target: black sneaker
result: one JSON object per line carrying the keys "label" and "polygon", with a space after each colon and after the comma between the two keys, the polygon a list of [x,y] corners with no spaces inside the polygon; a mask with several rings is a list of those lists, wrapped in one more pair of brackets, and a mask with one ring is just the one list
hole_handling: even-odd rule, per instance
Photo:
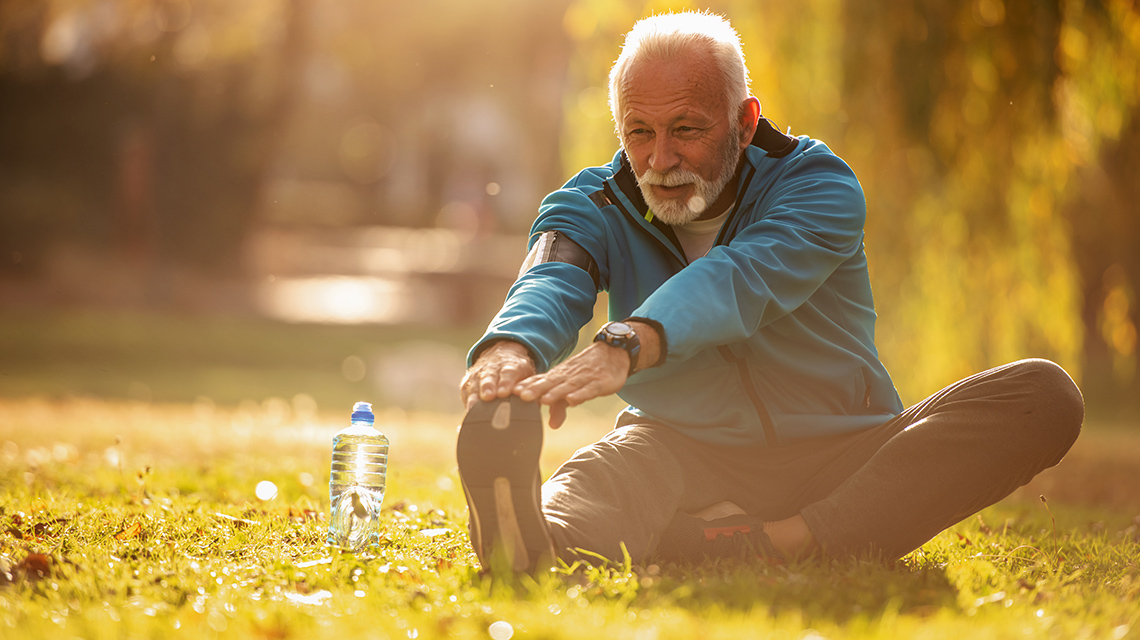
{"label": "black sneaker", "polygon": [[498,572],[501,568],[517,572],[531,572],[554,563],[555,551],[541,509],[539,460],[543,439],[543,427],[539,404],[525,402],[514,395],[486,403],[480,401],[468,411],[459,429],[457,448],[458,468],[470,513],[470,536],[474,550],[483,568]]}
{"label": "black sneaker", "polygon": [[678,513],[663,532],[656,554],[659,558],[672,561],[697,562],[712,558],[721,558],[759,556],[779,561],[783,559],[773,546],[768,536],[764,531],[764,522],[759,518],[745,514],[733,515],[707,520],[685,513]]}

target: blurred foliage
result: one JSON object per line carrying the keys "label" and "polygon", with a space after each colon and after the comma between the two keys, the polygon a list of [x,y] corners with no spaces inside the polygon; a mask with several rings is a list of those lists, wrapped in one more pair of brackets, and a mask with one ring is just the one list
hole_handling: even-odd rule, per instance
{"label": "blurred foliage", "polygon": [[230,274],[240,269],[246,236],[259,224],[452,226],[474,232],[525,230],[539,197],[582,167],[607,162],[617,145],[606,102],[606,74],[634,20],[665,9],[706,8],[728,15],[742,35],[754,87],[766,115],[790,131],[822,139],[854,167],[869,200],[867,244],[880,314],[879,348],[909,402],[984,367],[1025,356],[1053,357],[1081,379],[1092,410],[1140,401],[1137,354],[1140,278],[1140,117],[1140,9],[1134,0],[906,0],[883,4],[838,0],[711,0],[706,4],[644,0],[346,1],[320,4],[311,0],[12,0],[0,7],[0,273],[37,274],[61,241],[100,245],[139,270],[178,264]]}
{"label": "blurred foliage", "polygon": [[254,226],[268,221],[307,224],[367,224],[434,225],[449,201],[464,201],[459,216],[478,216],[491,191],[503,190],[501,210],[486,212],[525,230],[530,212],[517,206],[520,195],[533,202],[559,177],[557,98],[568,53],[558,27],[563,5],[512,0],[473,4],[451,0],[316,3],[310,0],[28,0],[0,3],[0,195],[0,273],[42,270],[60,241],[96,246],[142,270],[172,265],[227,274],[241,272],[244,244]]}
{"label": "blurred foliage", "polygon": [[0,249],[13,258],[4,266],[33,270],[42,266],[54,244],[62,241],[104,245],[116,248],[132,263],[145,269],[166,262],[223,272],[234,270],[255,208],[260,181],[270,163],[297,89],[298,77],[293,71],[305,39],[304,0],[247,3],[167,1],[90,2],[82,0],[33,1],[0,4],[0,114],[0,139],[6,151],[0,163],[0,204],[4,211]]}
{"label": "blurred foliage", "polygon": [[[790,3],[723,0],[707,6],[730,17],[743,38],[755,95],[760,97],[765,115],[794,132],[822,139],[851,164],[862,181],[869,201],[867,241],[880,316],[878,343],[903,395],[910,401],[980,369],[1025,356],[1049,357],[1115,391],[1115,400],[1136,395],[1136,289],[1140,281],[1136,196],[1136,163],[1117,162],[1113,170],[1097,171],[1107,155],[1136,147],[1136,109],[1140,94],[1140,7],[1129,1],[1036,0],[904,1],[883,4],[832,0]],[[616,144],[605,101],[608,62],[616,57],[624,31],[637,18],[657,12],[696,7],[682,2],[575,0],[565,23],[580,53],[573,59],[563,156],[568,167],[601,163]],[[1090,189],[1123,194],[1110,202],[1101,197],[1094,207],[1073,207]],[[1103,357],[1084,358],[1086,348]]]}

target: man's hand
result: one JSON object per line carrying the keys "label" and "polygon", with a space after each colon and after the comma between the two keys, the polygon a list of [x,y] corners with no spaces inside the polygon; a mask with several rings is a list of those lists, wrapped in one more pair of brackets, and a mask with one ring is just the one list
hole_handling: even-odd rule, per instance
{"label": "man's hand", "polygon": [[[460,390],[465,407],[469,410],[479,399],[486,402],[514,394],[526,401],[537,401],[550,407],[549,425],[556,430],[565,422],[567,408],[592,399],[615,393],[625,384],[629,370],[629,355],[624,350],[602,343],[594,343],[579,353],[544,374],[536,375],[536,368],[525,346],[509,340],[501,340],[484,350],[462,380]],[[639,322],[629,322],[640,338],[641,350],[637,369],[641,370],[656,365],[661,356],[660,337],[652,326]]]}
{"label": "man's hand", "polygon": [[560,428],[565,419],[567,406],[576,406],[588,400],[617,392],[625,383],[629,367],[629,355],[624,350],[602,343],[595,342],[574,356],[545,373],[524,379],[514,386],[513,392],[525,401],[537,401],[550,407],[550,428]]}
{"label": "man's hand", "polygon": [[474,364],[469,368],[460,385],[461,399],[466,409],[470,409],[479,399],[488,402],[498,397],[503,398],[510,396],[518,383],[535,374],[536,368],[525,346],[509,340],[502,340],[493,344],[481,353]]}
{"label": "man's hand", "polygon": [[[514,386],[513,392],[526,401],[537,401],[550,407],[550,428],[559,428],[565,420],[567,407],[575,406],[592,399],[615,393],[621,389],[628,377],[630,361],[628,353],[621,349],[604,343],[596,342],[546,373],[526,378]],[[652,326],[641,322],[629,322],[638,335],[641,346],[637,370],[655,366],[660,358],[660,336]]]}

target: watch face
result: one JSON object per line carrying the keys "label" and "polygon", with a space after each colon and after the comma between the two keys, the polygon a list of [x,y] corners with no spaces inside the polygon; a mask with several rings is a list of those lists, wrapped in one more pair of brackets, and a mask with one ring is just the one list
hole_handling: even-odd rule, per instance
{"label": "watch face", "polygon": [[608,323],[606,330],[609,333],[618,336],[625,336],[632,333],[632,329],[629,325],[622,322],[615,322]]}

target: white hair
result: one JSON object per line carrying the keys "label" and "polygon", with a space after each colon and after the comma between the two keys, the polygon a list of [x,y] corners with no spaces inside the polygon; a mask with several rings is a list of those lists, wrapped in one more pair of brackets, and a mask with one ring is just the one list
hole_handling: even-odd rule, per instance
{"label": "white hair", "polygon": [[710,52],[721,75],[731,122],[737,118],[740,106],[750,95],[748,73],[739,36],[728,20],[719,15],[707,12],[683,12],[657,15],[639,20],[627,34],[620,54],[611,69],[609,80],[609,104],[619,137],[625,78],[634,62],[675,58],[702,49]]}

